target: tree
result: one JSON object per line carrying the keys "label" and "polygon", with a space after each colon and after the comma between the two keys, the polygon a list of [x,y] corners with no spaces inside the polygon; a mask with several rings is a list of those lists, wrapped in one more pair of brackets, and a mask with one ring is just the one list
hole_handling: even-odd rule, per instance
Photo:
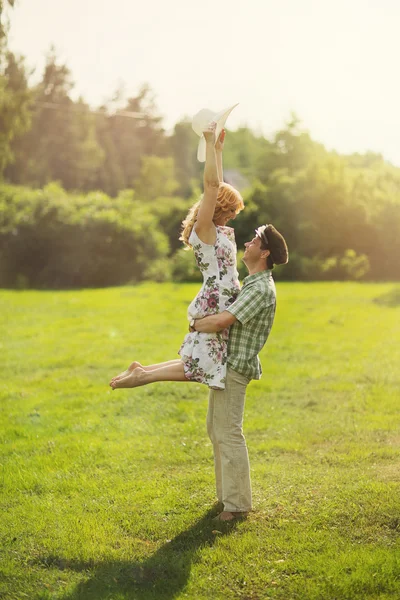
{"label": "tree", "polygon": [[6,8],[14,6],[15,0],[0,0],[0,45],[2,45],[4,40],[7,38],[8,30],[8,22]]}
{"label": "tree", "polygon": [[187,198],[192,195],[194,186],[201,178],[203,166],[197,161],[197,151],[198,139],[192,129],[190,121],[186,119],[177,123],[174,128],[172,135],[170,135],[167,141],[167,148],[168,154],[172,155],[176,168],[176,174],[179,184],[179,192],[181,196]]}
{"label": "tree", "polygon": [[0,179],[2,179],[5,167],[15,159],[11,146],[13,139],[29,127],[29,106],[30,96],[28,88],[26,68],[23,60],[7,50],[7,38],[9,25],[6,8],[14,6],[14,0],[0,0]]}
{"label": "tree", "polygon": [[175,166],[172,158],[162,158],[155,156],[143,156],[142,160],[141,169],[138,177],[134,183],[134,189],[139,199],[150,201],[163,197],[172,197],[180,185],[175,178]]}
{"label": "tree", "polygon": [[60,181],[65,189],[78,189],[87,190],[92,189],[95,181],[98,167],[103,157],[103,153],[97,142],[94,117],[89,108],[80,98],[75,104],[69,96],[73,86],[70,72],[66,65],[58,63],[54,48],[48,55],[42,80],[33,91],[32,127],[26,134],[15,140],[13,146],[17,160],[14,168],[9,170],[8,177],[12,182],[41,186],[51,181]]}
{"label": "tree", "polygon": [[[104,156],[97,172],[97,182],[99,187],[114,195],[121,189],[133,187],[141,169],[143,156],[154,155],[162,156],[165,152],[165,142],[164,131],[160,124],[162,118],[158,116],[152,91],[148,85],[143,85],[137,96],[129,98],[122,106],[123,95],[119,90],[112,102],[100,108],[101,113],[96,120],[96,136],[102,145]],[[116,102],[120,107],[113,109]]]}
{"label": "tree", "polygon": [[7,52],[3,73],[0,76],[0,178],[2,178],[6,166],[14,160],[14,153],[12,147],[13,139],[27,130],[30,124],[30,115],[29,108],[31,97],[28,87],[26,69],[22,58],[17,58],[12,52]]}

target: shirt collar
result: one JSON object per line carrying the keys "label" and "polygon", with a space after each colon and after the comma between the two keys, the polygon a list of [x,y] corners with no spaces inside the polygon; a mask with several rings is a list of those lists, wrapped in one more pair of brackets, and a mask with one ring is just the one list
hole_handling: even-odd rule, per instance
{"label": "shirt collar", "polygon": [[243,285],[253,282],[260,279],[267,278],[271,277],[272,272],[271,269],[267,269],[256,273],[255,274],[246,276],[243,281]]}

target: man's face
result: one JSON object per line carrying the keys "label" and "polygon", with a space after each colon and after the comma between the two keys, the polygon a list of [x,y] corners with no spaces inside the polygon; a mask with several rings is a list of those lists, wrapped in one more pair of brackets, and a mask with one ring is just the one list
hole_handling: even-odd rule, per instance
{"label": "man's face", "polygon": [[262,251],[261,248],[261,240],[258,236],[254,236],[254,238],[250,241],[245,243],[245,250],[244,254],[243,259],[252,262],[256,262],[260,259]]}

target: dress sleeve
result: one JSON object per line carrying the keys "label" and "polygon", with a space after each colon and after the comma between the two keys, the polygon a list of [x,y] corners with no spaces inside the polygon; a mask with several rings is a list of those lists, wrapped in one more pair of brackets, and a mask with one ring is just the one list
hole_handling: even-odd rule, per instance
{"label": "dress sleeve", "polygon": [[224,232],[226,236],[234,245],[236,248],[236,245],[235,232],[233,228],[229,227],[225,227],[225,231]]}
{"label": "dress sleeve", "polygon": [[[188,240],[192,247],[196,244],[199,245],[199,244],[206,249],[214,249],[217,243],[217,239],[216,237],[216,242],[213,244],[208,244],[202,241],[198,236],[196,230],[195,232],[195,227],[193,227],[190,235]],[[217,232],[218,234],[218,229]]]}

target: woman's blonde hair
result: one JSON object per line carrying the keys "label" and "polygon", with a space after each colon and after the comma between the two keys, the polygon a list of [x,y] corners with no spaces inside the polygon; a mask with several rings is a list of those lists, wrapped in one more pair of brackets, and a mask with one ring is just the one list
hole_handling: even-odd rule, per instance
{"label": "woman's blonde hair", "polygon": [[[235,209],[237,214],[245,208],[241,194],[234,187],[229,184],[222,182],[219,186],[216,205],[214,213],[213,221],[218,220],[221,214],[229,210]],[[202,196],[190,209],[186,217],[182,223],[182,227],[180,239],[186,246],[191,247],[188,241],[194,225],[196,221],[202,198]]]}

